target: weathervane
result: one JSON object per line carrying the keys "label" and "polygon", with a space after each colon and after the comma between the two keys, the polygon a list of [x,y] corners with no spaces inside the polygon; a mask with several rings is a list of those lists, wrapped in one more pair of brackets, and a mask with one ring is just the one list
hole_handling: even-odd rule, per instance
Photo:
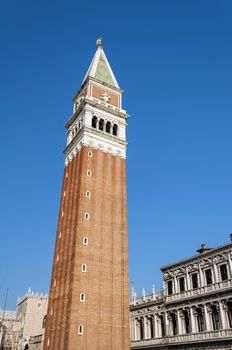
{"label": "weathervane", "polygon": [[96,45],[99,47],[100,46],[102,46],[102,38],[98,38],[96,41]]}

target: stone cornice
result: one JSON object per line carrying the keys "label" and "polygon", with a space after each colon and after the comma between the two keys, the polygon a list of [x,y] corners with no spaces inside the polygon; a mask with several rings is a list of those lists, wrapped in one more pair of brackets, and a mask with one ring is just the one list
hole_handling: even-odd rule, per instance
{"label": "stone cornice", "polygon": [[85,132],[88,132],[88,134],[96,135],[109,141],[111,141],[120,145],[126,147],[128,143],[125,141],[117,137],[101,131],[87,127],[88,126],[83,126],[82,129],[80,129],[73,139],[69,144],[64,150],[63,152],[65,156],[74,148],[79,139],[83,136]]}
{"label": "stone cornice", "polygon": [[214,255],[221,252],[221,251],[225,252],[225,249],[230,250],[228,249],[232,249],[232,242],[228,242],[230,243],[227,243],[218,247],[212,249],[204,253],[200,253],[188,258],[178,261],[174,263],[163,266],[159,269],[163,272],[164,272],[173,268],[180,267],[186,265],[195,261],[198,261]]}
{"label": "stone cornice", "polygon": [[118,92],[123,93],[124,91],[123,89],[115,87],[113,87],[110,85],[108,85],[108,84],[97,79],[92,77],[88,77],[83,83],[81,86],[81,87],[74,96],[73,99],[73,103],[75,100],[82,91],[87,84],[91,81],[96,82],[102,85],[103,86],[105,86],[110,89],[114,91],[114,90]]}
{"label": "stone cornice", "polygon": [[70,118],[65,125],[66,130],[67,129],[72,125],[76,118],[77,118],[84,108],[88,104],[94,107],[96,107],[100,110],[110,113],[118,117],[120,117],[124,119],[127,119],[128,115],[122,110],[117,110],[110,105],[107,106],[103,104],[93,100],[86,97],[85,97],[78,108]]}
{"label": "stone cornice", "polygon": [[163,308],[164,303],[164,299],[160,299],[158,300],[153,300],[146,302],[145,302],[142,304],[134,304],[136,305],[132,304],[130,306],[130,311],[134,311],[141,310],[156,306],[159,307],[157,306],[162,306]]}

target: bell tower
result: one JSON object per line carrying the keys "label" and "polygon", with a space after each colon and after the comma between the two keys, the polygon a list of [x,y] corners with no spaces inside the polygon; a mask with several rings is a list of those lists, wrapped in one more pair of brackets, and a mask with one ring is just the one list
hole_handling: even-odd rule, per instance
{"label": "bell tower", "polygon": [[100,38],[97,42],[97,49],[80,88],[73,100],[73,114],[66,124],[67,134],[67,145],[64,151],[65,159],[64,174],[52,273],[44,345],[44,350],[130,350],[129,318],[128,267],[127,201],[126,188],[126,125],[127,116],[126,111],[122,109],[122,93],[104,52]]}

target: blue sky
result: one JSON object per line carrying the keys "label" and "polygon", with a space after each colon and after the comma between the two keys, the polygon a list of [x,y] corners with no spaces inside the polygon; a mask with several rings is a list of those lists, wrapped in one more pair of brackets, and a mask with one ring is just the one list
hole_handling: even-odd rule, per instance
{"label": "blue sky", "polygon": [[9,287],[8,309],[13,309],[17,298],[26,292],[29,286],[35,291],[46,292],[49,288],[64,161],[62,153],[65,145],[65,133],[64,124],[72,112],[72,98],[78,89],[95,51],[95,41],[98,36],[104,37],[104,49],[119,83],[125,90],[123,105],[130,115],[128,122],[128,152],[127,167],[129,234],[129,273],[139,295],[143,286],[149,293],[153,283],[160,289],[161,279],[160,266],[194,254],[202,242],[212,247],[227,242],[232,228],[232,187],[231,183],[232,163],[231,159],[232,141],[231,133],[232,125],[232,40],[232,1],[190,0],[118,1],[114,3],[107,1],[52,1],[6,0],[1,2],[0,19],[0,51],[1,172],[0,231],[1,235],[0,272],[0,306],[3,307],[6,288]]}

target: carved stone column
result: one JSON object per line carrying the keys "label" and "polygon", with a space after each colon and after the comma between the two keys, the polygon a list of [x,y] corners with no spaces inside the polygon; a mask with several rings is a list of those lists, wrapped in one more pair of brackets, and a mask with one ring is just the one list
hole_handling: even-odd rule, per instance
{"label": "carved stone column", "polygon": [[144,317],[142,317],[143,332],[143,339],[147,339],[147,321],[146,323],[147,319],[145,315]]}
{"label": "carved stone column", "polygon": [[67,137],[67,145],[71,142],[72,138],[72,131],[70,130],[68,130]]}
{"label": "carved stone column", "polygon": [[167,312],[165,312],[164,317],[165,323],[164,321],[165,332],[166,336],[169,336],[170,334],[170,325]]}
{"label": "carved stone column", "polygon": [[173,293],[177,293],[178,291],[177,284],[177,280],[175,270],[173,273]]}
{"label": "carved stone column", "polygon": [[196,333],[196,312],[195,308],[191,307],[190,308],[190,321],[191,333]]}
{"label": "carved stone column", "polygon": [[203,272],[199,264],[199,277],[200,287],[203,287],[205,285],[204,281],[204,277]]}
{"label": "carved stone column", "polygon": [[186,268],[186,290],[191,290],[191,286],[189,272],[189,268],[190,267]]}
{"label": "carved stone column", "polygon": [[135,317],[134,320],[134,340],[137,340],[137,321]]}
{"label": "carved stone column", "polygon": [[154,337],[157,338],[159,337],[158,332],[157,316],[155,313],[153,318],[154,322]]}
{"label": "carved stone column", "polygon": [[180,335],[184,334],[183,329],[183,320],[184,316],[182,310],[177,310],[177,318],[178,330],[178,334]]}
{"label": "carved stone column", "polygon": [[145,332],[144,337],[145,339],[149,339],[151,338],[150,333],[150,321],[148,317],[146,315],[144,318],[144,324]]}
{"label": "carved stone column", "polygon": [[135,337],[135,319],[133,318],[131,318],[131,340],[136,340]]}
{"label": "carved stone column", "polygon": [[211,323],[211,317],[210,317],[211,315],[209,314],[210,310],[211,310],[210,305],[208,305],[204,304],[204,313],[205,317],[206,331],[210,331],[212,330]]}
{"label": "carved stone column", "polygon": [[218,281],[218,274],[217,267],[214,261],[213,262],[213,269],[214,273],[213,274],[214,278],[213,283],[217,283]]}
{"label": "carved stone column", "polygon": [[96,128],[98,131],[99,127],[99,118],[97,118],[96,124]]}
{"label": "carved stone column", "polygon": [[226,314],[227,309],[228,309],[225,301],[219,301],[219,307],[221,322],[222,329],[227,329],[228,327],[227,323]]}

